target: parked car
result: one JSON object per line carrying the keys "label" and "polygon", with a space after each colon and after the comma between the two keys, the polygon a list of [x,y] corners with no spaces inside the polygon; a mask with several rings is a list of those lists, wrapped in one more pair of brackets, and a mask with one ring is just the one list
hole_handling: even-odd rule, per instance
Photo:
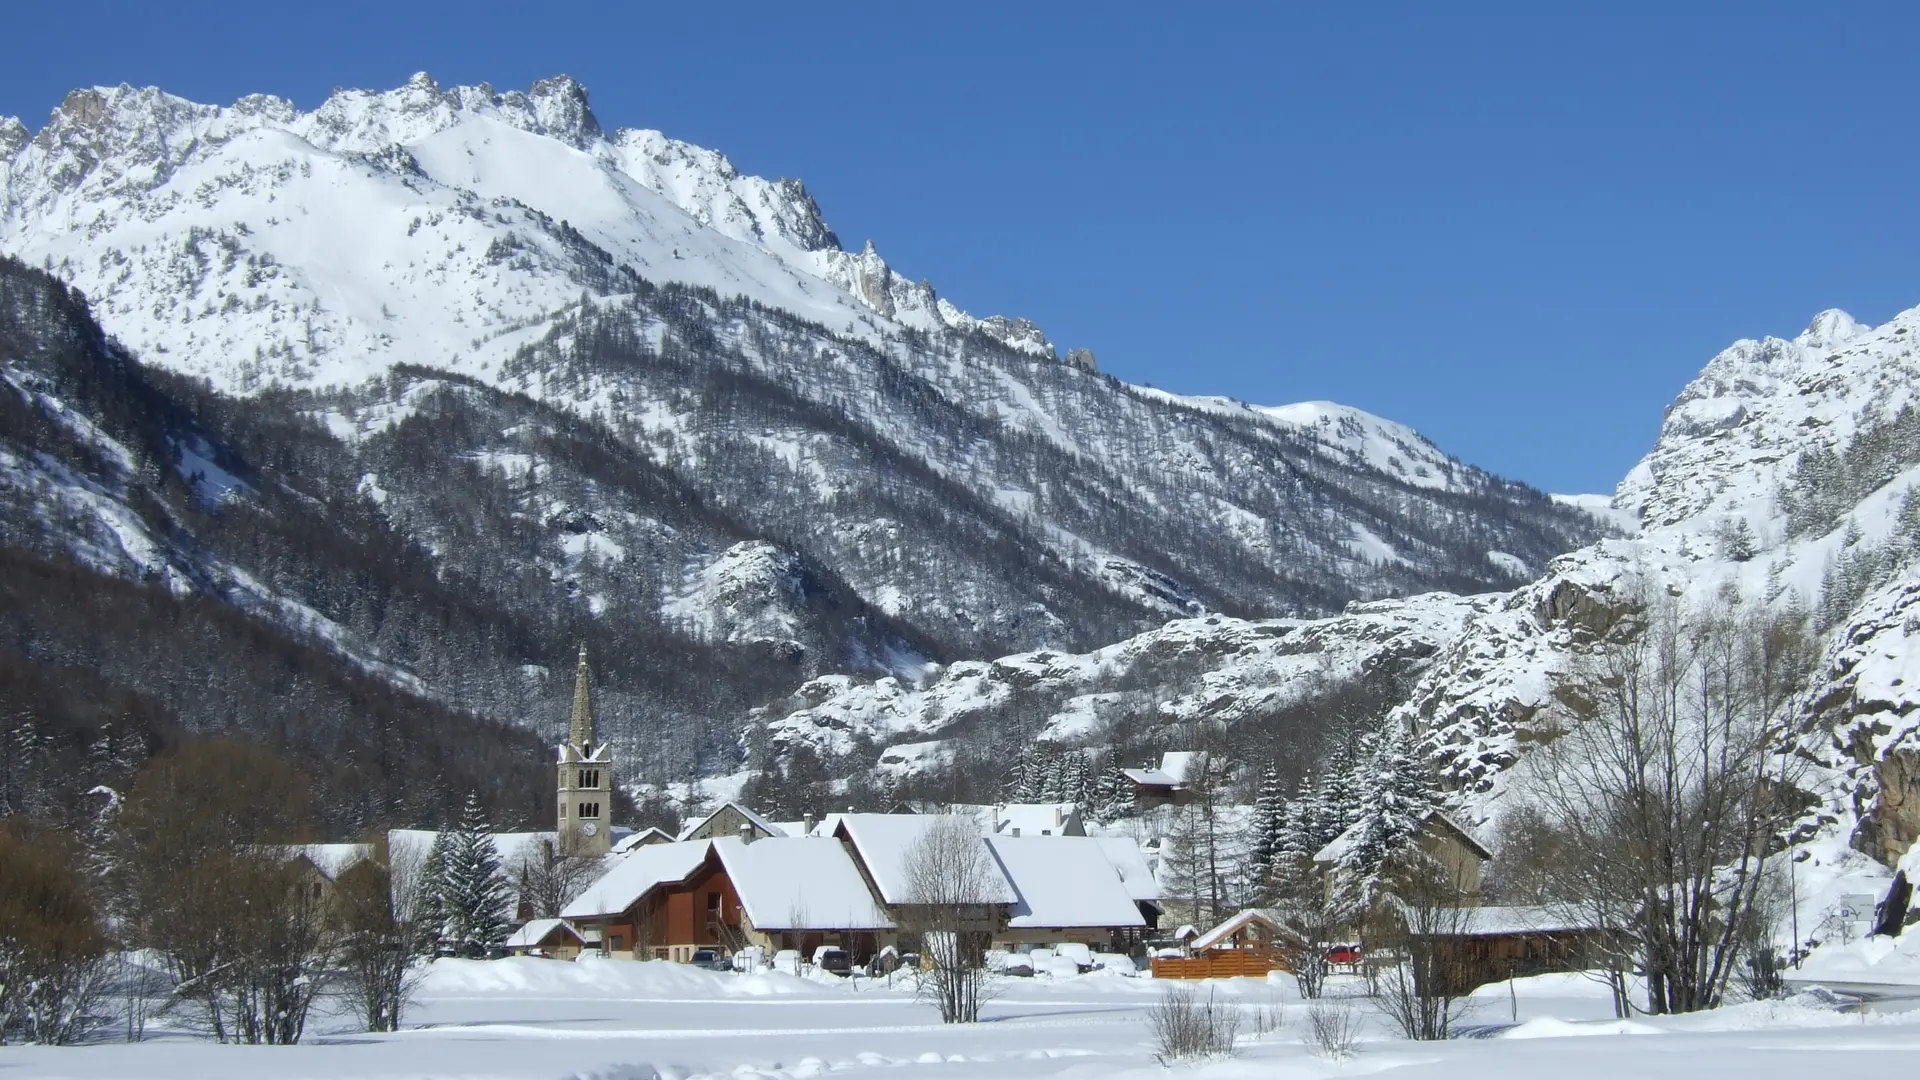
{"label": "parked car", "polygon": [[1093,952],[1089,946],[1081,943],[1064,942],[1056,944],[1053,948],[1056,956],[1065,958],[1077,965],[1080,972],[1090,971],[1094,966]]}
{"label": "parked car", "polygon": [[772,960],[771,965],[774,971],[795,975],[800,975],[801,955],[798,950],[789,949],[777,951]]}
{"label": "parked car", "polygon": [[822,945],[814,951],[812,961],[814,968],[842,977],[851,975],[853,966],[849,954],[843,949],[836,946],[826,946]]}
{"label": "parked car", "polygon": [[1326,951],[1325,956],[1326,961],[1331,965],[1350,967],[1358,964],[1361,959],[1361,948],[1356,945],[1347,944],[1334,946]]}
{"label": "parked car", "polygon": [[697,949],[692,955],[690,962],[692,966],[715,971],[733,971],[733,963],[718,949]]}

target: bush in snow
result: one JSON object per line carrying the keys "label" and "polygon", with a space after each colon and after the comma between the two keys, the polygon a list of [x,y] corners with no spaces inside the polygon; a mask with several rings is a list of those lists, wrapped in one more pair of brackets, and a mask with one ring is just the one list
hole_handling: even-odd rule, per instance
{"label": "bush in snow", "polygon": [[1234,1051],[1240,1015],[1235,1008],[1216,1003],[1210,990],[1203,1000],[1193,987],[1169,986],[1147,1015],[1156,1058],[1163,1066],[1178,1061],[1230,1056]]}

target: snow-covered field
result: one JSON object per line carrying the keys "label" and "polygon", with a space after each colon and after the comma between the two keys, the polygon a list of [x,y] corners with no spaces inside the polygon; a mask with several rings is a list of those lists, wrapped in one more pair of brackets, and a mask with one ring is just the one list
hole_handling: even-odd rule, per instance
{"label": "snow-covered field", "polygon": [[[833,1076],[890,1080],[1168,1075],[1152,1058],[1145,1013],[1162,989],[1152,981],[1107,975],[1007,980],[980,1025],[945,1027],[906,991],[880,983],[715,974],[662,963],[517,959],[487,963],[443,961],[436,965],[403,1032],[377,1036],[351,1031],[343,1021],[322,1021],[298,1047],[233,1047],[160,1032],[144,1044],[106,1043],[76,1048],[0,1047],[0,1077],[154,1078],[204,1080],[223,1078],[405,1077],[630,1080],[707,1077],[741,1080]],[[1310,1054],[1300,1037],[1306,1014],[1289,981],[1224,980],[1205,989],[1244,1010],[1240,1052],[1234,1060],[1175,1067],[1174,1073],[1202,1078],[1346,1076],[1389,1071],[1403,1077],[1662,1077],[1904,1075],[1920,1052],[1920,1012],[1834,1010],[1806,1000],[1741,1005],[1688,1018],[1614,1021],[1603,986],[1578,976],[1545,976],[1485,990],[1464,1023],[1472,1037],[1420,1045],[1392,1038],[1361,1000],[1353,1004],[1367,1026],[1355,1056],[1330,1063]],[[1280,1028],[1261,1036],[1259,1019],[1278,1015]]]}

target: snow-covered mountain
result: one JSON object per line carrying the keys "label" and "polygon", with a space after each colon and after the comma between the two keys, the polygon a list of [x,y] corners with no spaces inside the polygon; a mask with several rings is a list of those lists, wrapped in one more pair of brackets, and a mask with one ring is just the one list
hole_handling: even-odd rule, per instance
{"label": "snow-covered mountain", "polygon": [[981,332],[1025,353],[1051,357],[1054,348],[1031,323],[997,317],[978,320],[894,273],[873,249],[845,252],[801,183],[740,175],[722,155],[645,130],[602,131],[582,87],[564,76],[500,95],[487,86],[442,88],[422,73],[392,92],[341,91],[308,113],[277,97],[254,95],[226,107],[195,104],[148,87],[74,90],[31,139],[16,120],[0,121],[0,247],[33,264],[50,263],[92,297],[99,317],[138,354],[242,392],[267,384],[353,384],[384,371],[397,359],[484,376],[583,294],[622,291],[610,272],[691,284],[756,301],[875,342],[904,330]]}
{"label": "snow-covered mountain", "polygon": [[[1419,648],[1402,652],[1390,669],[1408,682],[1389,718],[1422,732],[1462,812],[1485,822],[1498,817],[1516,790],[1525,791],[1525,753],[1548,722],[1560,684],[1586,645],[1652,589],[1702,605],[1733,597],[1756,610],[1810,612],[1826,654],[1801,704],[1802,756],[1811,763],[1809,827],[1843,838],[1891,866],[1920,834],[1920,498],[1919,307],[1872,328],[1838,311],[1824,312],[1797,338],[1738,341],[1714,358],[1669,408],[1657,444],[1623,481],[1608,506],[1584,496],[1566,502],[1640,527],[1555,558],[1539,578],[1511,592],[1461,599],[1431,596],[1353,606],[1345,615],[1308,622],[1178,623],[1084,656],[1013,656],[991,664],[955,665],[929,686],[908,690],[891,681],[810,684],[771,724],[778,736],[826,742],[863,735],[905,744],[890,754],[905,771],[954,757],[926,740],[964,731],[967,717],[1018,701],[1025,685],[1054,686],[1031,729],[1050,738],[1099,744],[1112,739],[1118,717],[1161,725],[1172,740],[1207,720],[1244,739],[1274,701],[1311,700],[1368,663],[1383,625],[1400,625]],[[1405,430],[1311,405],[1276,412],[1408,476],[1441,483],[1447,461]],[[1135,671],[1136,660],[1199,635],[1213,643],[1190,651],[1195,665],[1170,679]],[[1149,700],[1101,710],[1108,685],[1150,686]],[[1202,402],[1218,410],[1247,410],[1232,402]]]}
{"label": "snow-covered mountain", "polygon": [[[1063,359],[1031,322],[970,315],[893,271],[872,249],[845,251],[801,183],[741,175],[723,156],[649,131],[604,129],[577,83],[563,77],[504,94],[485,86],[443,88],[421,75],[393,92],[340,91],[310,112],[262,95],[219,108],[133,87],[74,91],[38,132],[0,124],[0,249],[83,288],[100,323],[148,363],[208,380],[222,395],[309,394],[300,407],[352,449],[417,414],[386,379],[467,379],[589,420],[730,526],[701,542],[640,504],[601,514],[593,484],[555,496],[552,478],[486,437],[422,449],[428,459],[500,469],[528,515],[553,524],[558,553],[540,561],[594,615],[617,597],[587,574],[640,581],[660,617],[700,639],[865,642],[854,654],[809,658],[805,664],[908,671],[931,651],[949,659],[1043,646],[1089,648],[1178,616],[1326,614],[1357,598],[1512,586],[1603,529],[1590,517],[1452,459],[1403,427],[1330,404],[1265,410],[1132,388],[1100,374],[1080,349]],[[793,559],[845,582],[852,604],[794,604]],[[893,648],[902,635],[800,632],[800,623],[861,618],[868,609],[898,621],[917,649]],[[382,512],[445,558],[447,528],[394,499]],[[357,487],[375,499],[385,477],[369,474]]]}

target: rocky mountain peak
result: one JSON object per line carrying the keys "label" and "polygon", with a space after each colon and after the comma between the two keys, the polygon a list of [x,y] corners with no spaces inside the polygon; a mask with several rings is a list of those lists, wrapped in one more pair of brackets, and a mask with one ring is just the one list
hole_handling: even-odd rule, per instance
{"label": "rocky mountain peak", "polygon": [[1873,327],[1861,325],[1846,312],[1838,309],[1828,309],[1816,315],[1805,331],[1795,339],[1794,343],[1804,349],[1837,348],[1871,331]]}
{"label": "rocky mountain peak", "polygon": [[31,135],[18,117],[0,117],[0,157],[11,159],[31,140]]}

